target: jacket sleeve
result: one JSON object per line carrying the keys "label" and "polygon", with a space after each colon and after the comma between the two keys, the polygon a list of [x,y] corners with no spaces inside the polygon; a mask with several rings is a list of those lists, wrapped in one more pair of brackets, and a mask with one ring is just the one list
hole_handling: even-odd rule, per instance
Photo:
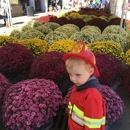
{"label": "jacket sleeve", "polygon": [[97,89],[95,88],[92,89],[91,87],[91,92],[88,94],[86,99],[85,100],[84,114],[84,118],[85,130],[105,130],[105,118],[106,112],[105,103],[101,95]]}

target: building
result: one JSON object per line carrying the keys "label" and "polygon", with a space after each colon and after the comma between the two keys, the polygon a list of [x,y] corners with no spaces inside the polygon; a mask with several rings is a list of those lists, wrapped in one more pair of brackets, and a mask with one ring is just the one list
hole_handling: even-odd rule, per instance
{"label": "building", "polygon": [[10,0],[11,6],[12,8],[11,13],[12,11],[12,16],[20,16],[24,14],[26,10],[27,5],[28,6],[32,6],[34,9],[34,11],[39,11],[46,12],[48,9],[48,0]]}

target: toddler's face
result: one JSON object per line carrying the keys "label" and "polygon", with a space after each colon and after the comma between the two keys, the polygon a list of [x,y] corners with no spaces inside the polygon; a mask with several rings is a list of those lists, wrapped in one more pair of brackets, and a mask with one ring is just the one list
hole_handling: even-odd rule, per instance
{"label": "toddler's face", "polygon": [[81,63],[82,64],[79,64],[75,63],[72,68],[66,68],[68,73],[69,73],[70,80],[77,86],[81,86],[83,84],[89,79],[93,72],[94,71],[92,67],[89,69],[87,69],[85,65]]}

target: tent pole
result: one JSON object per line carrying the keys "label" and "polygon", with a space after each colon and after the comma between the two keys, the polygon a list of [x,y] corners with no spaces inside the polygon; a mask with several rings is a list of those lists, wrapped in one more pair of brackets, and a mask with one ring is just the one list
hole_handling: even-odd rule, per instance
{"label": "tent pole", "polygon": [[123,21],[124,12],[124,8],[125,6],[126,0],[123,1],[122,12],[120,24],[120,27],[119,34],[121,34]]}
{"label": "tent pole", "polygon": [[7,0],[7,8],[8,6],[7,11],[7,15],[8,19],[9,27],[12,27],[12,18],[11,9],[10,0]]}

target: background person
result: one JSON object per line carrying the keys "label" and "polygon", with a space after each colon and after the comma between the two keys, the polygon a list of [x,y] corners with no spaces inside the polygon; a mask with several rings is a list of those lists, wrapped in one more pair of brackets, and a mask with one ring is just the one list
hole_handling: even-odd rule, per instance
{"label": "background person", "polygon": [[7,0],[1,0],[1,7],[4,11],[3,16],[4,24],[2,25],[6,25],[7,13],[8,5],[6,1]]}

